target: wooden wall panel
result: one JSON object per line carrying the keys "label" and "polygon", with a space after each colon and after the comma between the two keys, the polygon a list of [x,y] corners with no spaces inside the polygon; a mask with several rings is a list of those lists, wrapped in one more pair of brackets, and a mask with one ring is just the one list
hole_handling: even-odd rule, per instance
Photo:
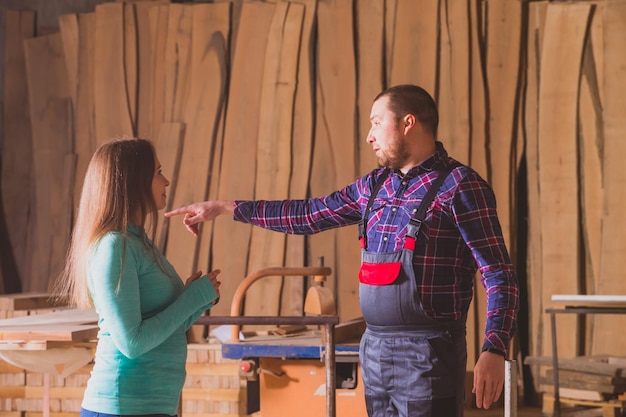
{"label": "wooden wall panel", "polygon": [[[314,120],[315,58],[315,40],[314,33],[317,5],[317,0],[300,0],[296,2],[305,6],[298,57],[298,71],[296,79],[297,84],[294,101],[292,140],[291,171],[289,189],[289,197],[295,199],[307,197],[312,153]],[[281,293],[281,315],[302,315],[305,296],[305,277],[285,277]],[[299,235],[287,236],[285,255],[285,266],[314,266],[318,264],[314,260],[308,261],[306,257],[306,237]]]}
{"label": "wooden wall panel", "polygon": [[[487,117],[487,92],[485,84],[485,48],[484,44],[485,36],[482,2],[470,2],[468,11],[469,15],[469,27],[468,32],[469,42],[469,63],[470,101],[469,114],[471,127],[465,134],[469,143],[469,165],[486,179],[488,174],[486,149],[488,124]],[[474,368],[472,359],[478,356],[482,347],[484,336],[484,306],[487,299],[477,273],[474,284],[475,292],[475,300],[468,313],[467,328],[468,361],[467,366],[468,370]]]}
{"label": "wooden wall panel", "polygon": [[[463,163],[468,164],[470,159],[471,138],[470,116],[471,71],[469,71],[474,46],[469,40],[472,20],[471,15],[470,2],[465,1],[443,0],[440,4],[439,19],[440,37],[438,77],[437,102],[440,120],[446,120],[446,123],[441,123],[438,132],[438,139],[442,141],[449,155]],[[484,336],[484,318],[486,314],[485,303],[485,292],[478,278],[476,282],[476,307],[468,319],[467,332],[468,360],[467,366],[468,370],[473,369],[475,361],[480,353]],[[483,317],[483,321],[478,321],[477,317]]]}
{"label": "wooden wall panel", "polygon": [[[4,28],[3,91],[2,99],[5,104],[2,113],[2,133],[4,137],[0,159],[0,179],[1,201],[4,217],[1,221],[6,224],[6,254],[2,259],[0,264],[7,275],[4,279],[13,281],[0,284],[0,290],[11,292],[20,291],[22,284],[29,286],[31,255],[28,244],[29,224],[35,209],[32,199],[33,182],[32,133],[28,97],[28,89],[24,53],[24,40],[35,37],[35,13],[31,11],[6,11]],[[12,252],[12,259],[7,255]]]}
{"label": "wooden wall panel", "polygon": [[[184,143],[172,207],[178,207],[208,198],[209,174],[212,163],[212,150],[214,149],[223,108],[226,84],[226,56],[229,27],[229,4],[199,4],[182,6],[186,9],[182,14],[191,18],[189,29],[189,57],[177,63],[178,68],[184,68],[188,74],[179,76],[179,80],[187,79],[187,91],[184,107],[180,112],[180,118],[185,124]],[[181,222],[170,222],[166,250],[166,254],[181,276],[187,277],[198,269],[199,255],[203,258],[202,265],[203,271],[207,273],[208,254],[198,254],[199,241],[184,228]],[[171,117],[176,118],[174,114],[180,110],[174,110]],[[179,88],[184,88],[181,82]]]}
{"label": "wooden wall panel", "polygon": [[[585,262],[580,264],[583,269],[583,292],[593,289],[600,278],[603,199],[602,156],[604,144],[602,105],[602,77],[598,75],[602,68],[602,19],[596,18],[602,15],[601,11],[592,9],[593,18],[589,32],[585,42],[581,66],[581,80],[578,117],[579,123],[579,135],[580,181],[581,193],[580,200],[583,247],[581,255]],[[594,314],[587,317],[588,326],[585,333],[585,346],[591,346],[593,331],[593,324],[598,317]]]}
{"label": "wooden wall panel", "polygon": [[[527,48],[525,83],[524,118],[526,146],[525,151],[527,174],[527,188],[526,195],[528,211],[527,228],[528,241],[526,249],[527,255],[526,265],[518,266],[526,269],[526,291],[529,300],[534,300],[535,307],[528,310],[527,322],[525,331],[526,339],[533,342],[527,346],[529,355],[539,356],[545,351],[544,342],[549,336],[549,321],[544,313],[544,309],[542,284],[543,280],[542,267],[542,246],[541,219],[539,179],[539,133],[538,129],[539,109],[539,98],[541,55],[541,49],[545,27],[545,19],[547,3],[533,3],[529,9]],[[540,369],[536,368],[532,370],[538,374]]]}
{"label": "wooden wall panel", "polygon": [[[547,9],[546,26],[551,28],[545,34],[542,52],[539,104],[539,178],[542,242],[543,304],[549,306],[551,294],[577,294],[580,290],[580,273],[578,266],[580,255],[579,215],[578,200],[579,191],[577,151],[577,101],[579,93],[580,66],[590,15],[590,6],[582,4],[576,5],[550,4]],[[578,343],[579,335],[575,317],[559,317],[557,321],[560,334],[560,348],[567,357],[579,354]],[[564,74],[560,69],[564,67],[575,69]],[[549,338],[544,347],[550,350]],[[550,354],[547,349],[543,354]]]}
{"label": "wooden wall panel", "polygon": [[[259,69],[264,67],[265,52],[268,39],[268,33],[274,11],[275,5],[266,3],[253,2],[243,3],[233,59],[230,71],[230,81],[226,114],[220,175],[217,197],[221,199],[254,199],[257,143],[261,94],[261,82],[263,74]],[[217,218],[213,225],[212,268],[224,271],[221,280],[220,294],[224,300],[231,300],[239,283],[249,272],[247,264],[252,226],[234,222],[230,218]],[[230,314],[230,302],[217,304],[212,310],[212,314]]]}
{"label": "wooden wall panel", "polygon": [[[155,149],[158,157],[161,163],[163,175],[170,181],[170,185],[166,188],[167,198],[165,211],[173,208],[173,202],[179,180],[180,165],[184,142],[185,126],[183,123],[170,122],[165,122],[160,124],[159,133],[159,137]],[[157,219],[157,224],[152,227],[153,233],[151,239],[164,254],[168,237],[168,232],[171,219],[163,217]],[[172,257],[167,256],[171,263]],[[184,274],[181,278],[185,279]],[[180,274],[183,272],[177,270]]]}
{"label": "wooden wall panel", "polygon": [[385,19],[384,7],[385,3],[378,0],[363,0],[356,3],[357,59],[357,144],[359,156],[357,174],[363,175],[379,166],[376,156],[367,140],[371,125],[370,120],[370,113],[374,98],[383,90],[385,79],[384,57],[385,49]]}
{"label": "wooden wall panel", "polygon": [[[281,200],[289,198],[290,179],[292,166],[292,137],[294,104],[298,69],[298,54],[304,14],[304,5],[279,1],[276,6],[269,31],[263,74],[258,134],[255,194],[257,199]],[[272,233],[255,227],[252,231],[248,267],[249,271],[256,271],[266,268],[285,264],[286,235],[282,233]],[[271,277],[261,280],[251,287],[246,298],[245,315],[279,315],[281,290],[284,277]]]}
{"label": "wooden wall panel", "polygon": [[517,129],[516,122],[520,82],[520,63],[522,23],[522,2],[518,0],[488,2],[485,19],[489,22],[486,34],[486,74],[488,97],[488,121],[487,158],[489,170],[487,178],[494,190],[498,204],[498,213],[505,240],[510,250],[512,246],[511,236],[513,208],[515,192],[512,186],[515,175],[515,162],[519,156],[514,154]]}
{"label": "wooden wall panel", "polygon": [[438,41],[440,29],[439,6],[441,0],[424,0],[420,2],[420,12],[415,14],[415,3],[411,0],[395,0],[395,13],[393,21],[393,27],[388,29],[393,31],[392,43],[386,44],[391,54],[387,82],[389,86],[399,84],[411,83],[419,85],[428,91],[433,97],[437,97]]}
{"label": "wooden wall panel", "polygon": [[32,126],[33,156],[37,226],[35,247],[37,252],[31,254],[35,260],[29,281],[24,286],[25,291],[47,291],[63,268],[64,256],[69,240],[72,212],[71,201],[67,196],[73,185],[74,161],[72,153],[72,131],[71,102],[68,86],[61,35],[57,33],[26,40],[24,44],[31,126]]}
{"label": "wooden wall panel", "polygon": [[437,99],[440,120],[445,120],[438,131],[438,137],[445,142],[446,149],[450,155],[464,164],[468,164],[470,160],[471,129],[470,122],[470,93],[471,89],[470,80],[471,73],[469,70],[472,44],[468,41],[470,30],[470,1],[443,0],[440,5],[440,34],[439,67],[438,71],[439,83]]}
{"label": "wooden wall panel", "polygon": [[95,13],[66,14],[59,17],[60,32],[62,36],[65,60],[68,71],[68,86],[72,102],[74,144],[73,149],[76,156],[76,173],[74,182],[73,199],[74,208],[78,206],[85,173],[92,155],[96,148],[95,127],[95,34],[94,30],[96,19]]}
{"label": "wooden wall panel", "polygon": [[134,137],[134,123],[132,116],[130,102],[131,97],[135,97],[136,91],[129,91],[127,83],[125,44],[125,34],[124,3],[106,3],[96,6],[95,45],[95,90],[95,125],[96,143],[101,144],[117,137]]}
{"label": "wooden wall panel", "polygon": [[470,104],[471,129],[467,133],[470,139],[469,162],[470,166],[484,178],[488,178],[487,157],[486,152],[487,144],[487,103],[485,53],[485,25],[482,6],[482,2],[469,2],[470,27],[468,35],[470,44],[470,64],[469,68],[470,78]]}
{"label": "wooden wall panel", "polygon": [[[311,180],[311,192],[313,196],[320,196],[340,188],[354,181],[357,176],[357,152],[355,123],[356,109],[356,66],[354,50],[354,38],[353,21],[354,9],[353,2],[338,0],[329,0],[318,2],[318,35],[317,98],[316,129]],[[350,226],[312,236],[310,240],[310,264],[320,257],[324,257],[326,266],[332,267],[333,273],[328,279],[328,286],[334,289],[338,312],[346,321],[361,315],[358,303],[358,272],[360,264],[360,251],[357,226]]]}
{"label": "wooden wall panel", "polygon": [[[165,58],[165,54],[168,35],[169,5],[165,4],[149,8],[148,16],[150,31],[150,45],[151,79],[150,83],[152,96],[150,114],[150,136],[153,140],[158,141],[160,124],[164,120],[165,94],[165,73],[166,69]],[[139,126],[143,126],[142,122]]]}
{"label": "wooden wall panel", "polygon": [[[594,289],[597,294],[626,294],[626,284],[623,278],[626,241],[623,237],[623,233],[626,228],[626,222],[623,215],[626,208],[626,199],[624,192],[626,181],[626,174],[623,168],[623,155],[626,155],[626,144],[624,140],[626,129],[626,86],[624,82],[626,74],[626,57],[623,52],[626,29],[626,1],[606,0],[602,17],[604,24],[604,64],[602,69],[604,101],[604,145],[602,161],[604,192],[601,249],[600,274]],[[604,352],[614,354],[621,352],[626,344],[626,333],[617,330],[626,327],[625,316],[597,318],[593,331],[592,353]]]}

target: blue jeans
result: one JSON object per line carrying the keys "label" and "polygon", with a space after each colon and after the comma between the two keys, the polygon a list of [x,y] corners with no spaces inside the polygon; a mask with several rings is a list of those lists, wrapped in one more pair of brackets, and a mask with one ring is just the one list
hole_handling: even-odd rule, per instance
{"label": "blue jeans", "polygon": [[[129,416],[101,413],[92,411],[81,408],[80,417],[127,417]],[[168,414],[144,414],[142,415],[133,415],[133,417],[177,417],[177,415],[172,416]]]}

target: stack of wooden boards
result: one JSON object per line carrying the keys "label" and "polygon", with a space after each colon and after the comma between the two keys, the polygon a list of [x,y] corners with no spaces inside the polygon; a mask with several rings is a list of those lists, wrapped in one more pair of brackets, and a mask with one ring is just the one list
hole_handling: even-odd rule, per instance
{"label": "stack of wooden boards", "polygon": [[[239,361],[222,358],[220,344],[216,343],[188,344],[187,375],[182,395],[182,414],[189,417],[203,417],[215,415],[226,417],[246,417],[245,407],[246,389],[245,381],[239,377]],[[44,375],[40,373],[27,371],[0,359],[0,417],[40,417],[43,409]],[[50,417],[79,417],[83,393],[93,365],[88,364],[66,377],[50,376]]]}
{"label": "stack of wooden boards", "polygon": [[[621,412],[626,410],[626,357],[603,355],[601,356],[583,356],[566,359],[559,359],[558,364],[559,394],[562,407],[577,406],[584,412],[588,407],[601,409],[604,417],[611,416],[622,416]],[[544,413],[551,414],[554,402],[554,371],[551,357],[534,357],[530,356],[525,359],[525,364],[538,367],[538,387],[543,396],[543,407]]]}
{"label": "stack of wooden boards", "polygon": [[[48,294],[28,294],[0,295],[0,351],[29,351],[33,356],[47,351],[77,347],[93,348],[97,327],[95,315],[70,309],[51,300]],[[61,372],[44,373],[23,368],[0,358],[0,417],[31,417],[40,416],[44,410],[52,417],[78,417],[83,394],[93,363],[88,363],[69,374]],[[245,415],[245,383],[239,377],[239,361],[222,358],[220,343],[188,344],[187,375],[182,395],[182,410],[185,416],[200,417],[211,415],[237,417]],[[89,322],[91,325],[83,324],[66,325],[70,322],[75,323]],[[45,323],[44,328],[29,323]]]}

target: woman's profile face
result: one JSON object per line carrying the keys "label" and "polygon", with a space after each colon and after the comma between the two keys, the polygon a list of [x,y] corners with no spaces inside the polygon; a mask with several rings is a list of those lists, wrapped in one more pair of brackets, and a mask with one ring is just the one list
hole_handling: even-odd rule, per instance
{"label": "woman's profile face", "polygon": [[163,174],[161,165],[159,159],[155,156],[155,170],[152,183],[152,188],[153,196],[157,209],[160,210],[166,207],[167,197],[166,188],[170,183],[167,178]]}

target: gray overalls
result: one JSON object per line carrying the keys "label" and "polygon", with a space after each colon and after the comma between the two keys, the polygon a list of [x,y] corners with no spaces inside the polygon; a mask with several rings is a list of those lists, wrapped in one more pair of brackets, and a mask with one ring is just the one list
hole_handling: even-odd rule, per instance
{"label": "gray overalls", "polygon": [[369,417],[459,417],[463,415],[464,388],[467,356],[465,334],[465,319],[450,321],[435,320],[427,316],[422,307],[413,265],[413,253],[420,226],[431,200],[448,172],[443,172],[432,184],[417,213],[411,220],[403,249],[399,251],[382,253],[368,251],[365,230],[370,209],[386,174],[374,185],[360,230],[362,251],[362,266],[359,274],[360,286],[360,304],[367,328],[361,340],[360,357],[367,410]]}

